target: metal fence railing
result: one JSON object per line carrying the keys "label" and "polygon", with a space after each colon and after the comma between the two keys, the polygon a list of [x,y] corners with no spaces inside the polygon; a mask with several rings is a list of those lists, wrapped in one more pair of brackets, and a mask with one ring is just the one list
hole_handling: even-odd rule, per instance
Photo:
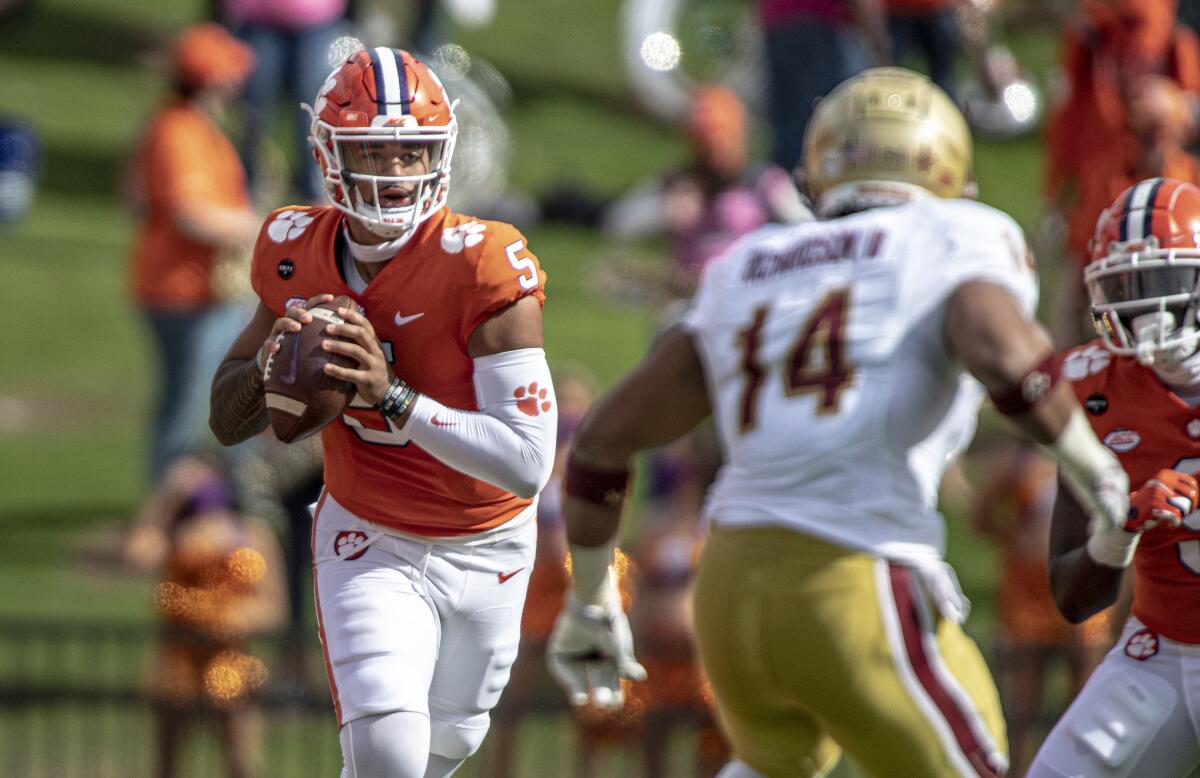
{"label": "metal fence railing", "polygon": [[[151,680],[163,636],[154,624],[65,624],[0,619],[0,775],[26,778],[148,778],[160,775],[157,760],[162,710]],[[695,711],[657,712],[645,724],[667,734],[659,738],[585,737],[565,711],[561,695],[547,678],[519,697],[507,695],[493,716],[493,731],[479,753],[457,774],[467,778],[532,778],[583,775],[599,778],[697,775],[703,720]],[[299,677],[285,669],[297,663],[296,642],[277,636],[256,639],[245,649],[268,667],[268,681],[252,698],[251,712],[237,725],[249,730],[260,768],[254,778],[335,778],[341,762],[333,711],[324,678],[323,662],[315,636],[305,635],[300,656],[306,671]],[[189,725],[181,744],[174,778],[218,778],[227,774],[219,712],[201,707],[184,708]],[[648,767],[646,746],[656,751],[661,767]]]}

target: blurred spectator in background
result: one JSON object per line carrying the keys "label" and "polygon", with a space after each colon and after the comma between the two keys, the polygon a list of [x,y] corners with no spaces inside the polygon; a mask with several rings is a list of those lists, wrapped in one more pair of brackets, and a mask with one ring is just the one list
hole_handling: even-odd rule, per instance
{"label": "blurred spectator in background", "polygon": [[694,576],[707,529],[702,514],[704,496],[720,465],[718,443],[711,427],[702,426],[653,454],[650,467],[650,491],[631,556],[639,575],[638,595],[629,609],[630,624],[648,676],[644,683],[630,685],[629,696],[641,709],[641,736],[646,776],[665,775],[671,738],[682,727],[696,729],[695,774],[698,778],[715,775],[729,759],[729,748],[716,726],[713,694],[700,666],[694,647],[692,598]]}
{"label": "blurred spectator in background", "polygon": [[620,243],[662,235],[669,236],[673,262],[648,275],[622,278],[651,288],[667,299],[689,298],[706,263],[720,255],[740,237],[768,222],[790,223],[812,218],[788,172],[774,165],[751,162],[748,147],[748,123],[744,105],[734,93],[722,86],[708,85],[698,88],[684,130],[690,154],[683,168],[654,177],[605,207],[599,219],[606,235]]}
{"label": "blurred spectator in background", "polygon": [[1200,46],[1194,33],[1175,22],[1176,0],[1088,0],[1082,4],[1080,17],[1065,29],[1061,62],[1062,85],[1047,126],[1044,186],[1051,214],[1065,226],[1065,281],[1060,285],[1054,330],[1062,346],[1074,345],[1088,329],[1081,283],[1077,274],[1088,256],[1088,241],[1099,213],[1120,192],[1140,179],[1162,175],[1195,181],[1196,163],[1181,149],[1194,135],[1196,103],[1200,92]]}
{"label": "blurred spectator in background", "polygon": [[151,679],[151,692],[157,715],[157,777],[178,776],[185,738],[197,715],[213,715],[230,778],[261,776],[261,732],[257,712],[250,703],[254,692],[266,681],[267,671],[262,662],[244,651],[247,637],[280,627],[285,609],[280,553],[271,529],[239,512],[231,482],[216,464],[199,458],[185,457],[175,461],[140,510],[126,544],[125,557],[136,569],[162,569],[155,602],[163,629]]}
{"label": "blurred spectator in background", "polygon": [[[976,530],[996,540],[1000,554],[994,664],[1007,724],[1012,775],[1022,775],[1045,729],[1044,722],[1056,719],[1081,688],[1112,642],[1110,615],[1108,610],[1077,626],[1068,622],[1057,609],[1049,589],[1048,556],[1051,515],[1057,490],[1057,465],[1025,440],[1012,440],[990,454],[984,466],[988,474],[970,512]],[[1047,679],[1059,663],[1066,664],[1068,686],[1065,695],[1049,701]]]}
{"label": "blurred spectator in background", "polygon": [[33,205],[40,151],[37,133],[31,124],[13,116],[0,116],[0,223],[13,222],[23,219]]}
{"label": "blurred spectator in background", "polygon": [[251,209],[244,172],[235,149],[216,122],[237,94],[254,62],[251,51],[216,24],[208,23],[189,28],[173,42],[170,64],[171,91],[164,105],[156,112],[136,146],[126,182],[126,194],[141,220],[132,258],[132,294],[147,319],[158,354],[160,371],[149,463],[150,483],[157,483],[167,466],[195,444],[208,416],[208,385],[230,341],[242,323],[243,309],[229,302],[246,285],[246,266],[261,220]]}
{"label": "blurred spectator in background", "polygon": [[931,80],[953,98],[957,95],[955,76],[955,62],[961,46],[961,32],[957,15],[957,8],[970,0],[886,0],[888,32],[892,58],[896,63],[903,64],[914,47],[919,50],[920,57],[927,66],[926,70]]}
{"label": "blurred spectator in background", "polygon": [[757,0],[759,16],[765,38],[768,94],[768,117],[773,137],[771,160],[785,171],[792,171],[800,160],[804,133],[815,102],[844,80],[872,66],[887,64],[890,60],[884,0]]}
{"label": "blurred spectator in background", "polygon": [[[296,190],[306,203],[324,203],[320,169],[312,163],[308,140],[311,118],[300,109],[299,104],[313,99],[333,67],[328,58],[330,45],[346,31],[347,0],[223,0],[220,12],[221,21],[250,46],[254,54],[255,65],[246,83],[242,111],[241,152],[253,187],[257,188],[260,181],[262,152],[265,140],[270,134],[281,102],[293,122],[293,145],[286,155]],[[268,203],[272,208],[280,203]]]}

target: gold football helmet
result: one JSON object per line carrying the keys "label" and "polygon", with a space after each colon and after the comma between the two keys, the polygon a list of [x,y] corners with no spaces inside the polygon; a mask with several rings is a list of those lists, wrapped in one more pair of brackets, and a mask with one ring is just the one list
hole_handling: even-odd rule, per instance
{"label": "gold football helmet", "polygon": [[886,67],[870,69],[841,83],[818,103],[805,133],[803,167],[805,189],[822,215],[834,215],[877,205],[895,204],[912,198],[919,188],[944,199],[974,195],[974,184],[971,171],[972,141],[966,120],[950,98],[924,76],[903,68]]}

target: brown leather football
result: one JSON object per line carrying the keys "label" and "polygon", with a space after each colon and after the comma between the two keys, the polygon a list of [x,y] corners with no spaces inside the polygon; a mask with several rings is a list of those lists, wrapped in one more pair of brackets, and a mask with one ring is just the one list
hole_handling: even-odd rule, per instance
{"label": "brown leather football", "polygon": [[314,318],[297,333],[287,332],[279,334],[281,348],[269,358],[264,372],[265,396],[269,421],[276,437],[286,443],[298,441],[312,435],[342,414],[355,395],[357,389],[353,383],[333,378],[324,372],[324,366],[329,362],[344,367],[358,367],[355,359],[325,351],[321,346],[323,340],[335,337],[325,332],[327,324],[342,322],[335,310],[355,306],[354,300],[345,295],[339,295],[333,301],[316,306],[310,310]]}

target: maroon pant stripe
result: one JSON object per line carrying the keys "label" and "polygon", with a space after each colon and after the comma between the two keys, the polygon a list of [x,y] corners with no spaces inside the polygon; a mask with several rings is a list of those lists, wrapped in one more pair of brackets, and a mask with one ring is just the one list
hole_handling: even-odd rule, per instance
{"label": "maroon pant stripe", "polygon": [[921,621],[916,598],[920,595],[913,586],[912,573],[908,568],[895,564],[889,564],[891,587],[908,658],[919,682],[949,726],[961,751],[981,778],[995,778],[1002,775],[988,760],[988,748],[976,737],[966,713],[948,691],[941,684],[931,664],[923,638]]}

